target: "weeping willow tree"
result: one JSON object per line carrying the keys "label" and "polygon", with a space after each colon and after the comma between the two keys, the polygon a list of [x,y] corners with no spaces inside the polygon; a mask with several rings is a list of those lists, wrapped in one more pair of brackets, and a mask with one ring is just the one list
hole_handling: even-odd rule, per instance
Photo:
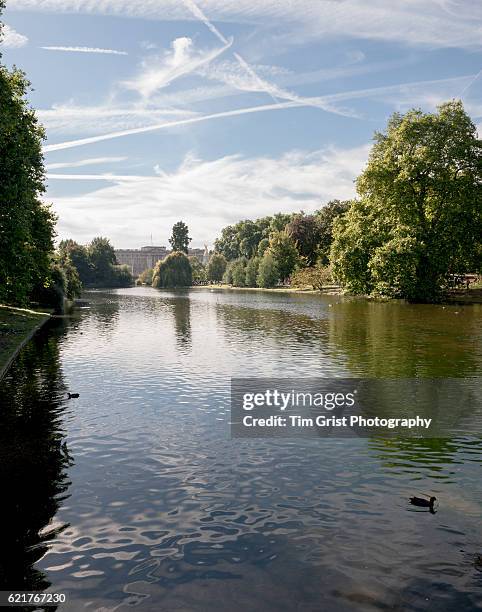
{"label": "weeping willow tree", "polygon": [[163,260],[157,262],[154,271],[152,286],[156,288],[165,288],[186,287],[192,285],[192,269],[191,264],[186,254],[180,251],[174,251]]}

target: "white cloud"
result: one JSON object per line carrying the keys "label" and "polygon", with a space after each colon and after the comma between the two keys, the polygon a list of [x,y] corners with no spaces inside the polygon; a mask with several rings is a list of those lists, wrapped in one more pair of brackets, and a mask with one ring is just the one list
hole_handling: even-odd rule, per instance
{"label": "white cloud", "polygon": [[[299,31],[302,37],[325,40],[329,37],[342,36],[353,38],[398,41],[413,45],[428,45],[438,47],[481,47],[482,5],[479,0],[414,0],[343,0],[203,0],[203,11],[212,22],[233,22],[256,25],[267,23],[276,27],[284,26],[292,32]],[[21,10],[72,13],[105,14],[148,19],[173,20],[184,20],[197,18],[181,0],[164,0],[160,2],[153,0],[95,0],[9,0],[9,10]]]}
{"label": "white cloud", "polygon": [[124,87],[139,92],[145,99],[157,91],[167,86],[180,77],[185,76],[208,64],[231,46],[232,40],[227,42],[224,47],[208,51],[197,51],[193,49],[193,41],[187,37],[179,37],[172,42],[171,50],[160,56],[150,56],[143,61],[141,74],[135,78],[121,82]]}
{"label": "white cloud", "polygon": [[50,51],[71,52],[78,53],[101,54],[120,55],[125,56],[129,54],[124,51],[110,49],[91,47],[57,46],[43,46],[39,48]]}
{"label": "white cloud", "polygon": [[59,226],[60,238],[71,237],[80,241],[86,241],[109,228],[109,236],[117,247],[140,246],[149,232],[157,236],[156,241],[165,242],[174,222],[182,217],[190,226],[194,244],[212,243],[222,227],[243,218],[255,218],[281,211],[288,212],[299,210],[312,211],[331,198],[351,198],[355,192],[353,181],[366,162],[369,145],[345,150],[330,148],[312,152],[292,151],[277,159],[265,157],[246,159],[238,155],[224,157],[211,161],[202,161],[188,155],[177,171],[146,177],[117,177],[107,174],[66,176],[63,180],[102,180],[116,183],[82,195],[54,198],[54,206],[60,217]]}
{"label": "white cloud", "polygon": [[26,45],[28,41],[28,37],[17,32],[13,28],[6,24],[4,24],[2,31],[0,42],[0,47],[11,48],[18,48],[22,47]]}

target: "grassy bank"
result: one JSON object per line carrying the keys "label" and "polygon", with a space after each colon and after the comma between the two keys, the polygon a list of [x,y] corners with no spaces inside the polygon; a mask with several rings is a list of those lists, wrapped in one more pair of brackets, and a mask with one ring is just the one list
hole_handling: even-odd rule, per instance
{"label": "grassy bank", "polygon": [[16,308],[0,305],[0,380],[20,349],[39,327],[44,324],[46,320],[50,318],[50,314],[46,312],[41,312],[25,309]]}

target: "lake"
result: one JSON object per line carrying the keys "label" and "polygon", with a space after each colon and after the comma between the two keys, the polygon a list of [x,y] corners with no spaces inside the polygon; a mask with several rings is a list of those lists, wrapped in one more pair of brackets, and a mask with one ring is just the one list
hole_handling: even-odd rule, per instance
{"label": "lake", "polygon": [[[433,610],[462,612],[482,609],[482,574],[474,560],[482,551],[482,429],[451,439],[230,439],[230,377],[276,377],[479,378],[482,359],[482,306],[413,305],[309,294],[198,289],[174,292],[136,288],[85,293],[90,306],[53,322],[26,345],[0,386],[0,447],[3,526],[0,571],[1,589],[38,590],[68,594],[62,610],[309,611]],[[431,492],[440,501],[435,515],[408,505],[409,495]],[[81,394],[79,398],[67,400],[67,391]]]}

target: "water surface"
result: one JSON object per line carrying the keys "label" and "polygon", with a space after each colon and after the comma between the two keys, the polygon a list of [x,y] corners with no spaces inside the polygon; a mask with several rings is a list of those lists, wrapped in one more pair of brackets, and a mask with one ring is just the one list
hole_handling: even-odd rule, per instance
{"label": "water surface", "polygon": [[[449,440],[360,439],[230,440],[229,433],[230,376],[325,377],[480,377],[482,352],[481,306],[437,306],[371,302],[330,296],[197,289],[184,292],[163,292],[145,288],[86,293],[90,306],[51,326],[27,345],[0,386],[0,449],[3,523],[0,574],[1,588],[32,589],[68,593],[65,610],[301,611],[440,610],[470,611],[482,608],[482,576],[473,561],[482,551],[482,438],[477,431]],[[440,501],[437,514],[417,511],[406,503],[408,495],[431,491]],[[66,400],[67,390],[80,393],[79,399]]]}

